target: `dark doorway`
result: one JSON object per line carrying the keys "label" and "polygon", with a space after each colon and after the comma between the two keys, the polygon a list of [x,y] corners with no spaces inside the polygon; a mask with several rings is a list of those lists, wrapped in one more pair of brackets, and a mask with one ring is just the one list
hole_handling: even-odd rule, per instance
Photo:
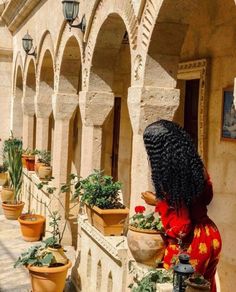
{"label": "dark doorway", "polygon": [[196,147],[197,150],[198,148],[198,113],[199,93],[199,88],[200,80],[198,79],[194,79],[192,80],[186,80],[185,95],[184,119],[184,126],[185,130],[189,133]]}

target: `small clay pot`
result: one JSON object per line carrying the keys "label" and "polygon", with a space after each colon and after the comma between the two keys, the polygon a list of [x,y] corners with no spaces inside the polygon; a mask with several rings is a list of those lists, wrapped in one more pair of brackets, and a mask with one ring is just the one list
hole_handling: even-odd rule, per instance
{"label": "small clay pot", "polygon": [[28,156],[27,154],[22,154],[22,160],[21,158],[22,162],[22,166],[23,168],[27,168],[26,161],[26,160]]}
{"label": "small clay pot", "polygon": [[6,201],[2,203],[2,206],[5,217],[9,220],[17,220],[20,215],[21,215],[23,208],[25,204],[24,202],[20,202],[16,203],[13,201]]}
{"label": "small clay pot", "polygon": [[38,174],[39,178],[44,180],[46,179],[50,179],[52,175],[52,167],[50,166],[40,165],[42,166],[39,166],[38,170]]}
{"label": "small clay pot", "polygon": [[20,223],[22,235],[25,241],[31,242],[40,240],[44,231],[45,222],[46,218],[44,216],[36,214],[22,214],[18,219],[19,223]]}
{"label": "small clay pot", "polygon": [[28,171],[34,171],[35,165],[35,156],[30,155],[32,156],[27,156],[26,159],[26,167]]}
{"label": "small clay pot", "polygon": [[186,292],[211,292],[210,286],[210,282],[206,280],[205,279],[203,284],[197,284],[193,282],[191,282],[188,278],[185,282],[187,286],[186,288]]}
{"label": "small clay pot", "polygon": [[0,186],[4,186],[7,182],[8,178],[8,172],[2,172],[4,173],[0,173]]}
{"label": "small clay pot", "polygon": [[14,193],[13,189],[12,189],[8,187],[2,187],[1,196],[2,203],[3,202],[8,201],[13,201],[14,199]]}

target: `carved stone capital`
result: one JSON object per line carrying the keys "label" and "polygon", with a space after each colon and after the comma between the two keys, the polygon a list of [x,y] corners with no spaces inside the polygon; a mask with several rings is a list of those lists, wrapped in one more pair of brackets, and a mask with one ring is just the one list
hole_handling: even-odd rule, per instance
{"label": "carved stone capital", "polygon": [[71,118],[78,105],[79,100],[79,96],[77,94],[57,93],[52,95],[52,103],[54,118],[63,120]]}
{"label": "carved stone capital", "polygon": [[146,127],[153,122],[160,119],[167,119],[172,120],[175,112],[179,104],[179,90],[172,88],[143,87],[130,87],[128,97],[128,105],[133,131],[135,133],[142,134]]}
{"label": "carved stone capital", "polygon": [[114,95],[111,91],[111,93],[107,92],[101,92],[91,91],[87,92],[82,91],[80,94],[79,102],[82,120],[85,126],[102,126],[105,120],[111,111],[114,105]]}

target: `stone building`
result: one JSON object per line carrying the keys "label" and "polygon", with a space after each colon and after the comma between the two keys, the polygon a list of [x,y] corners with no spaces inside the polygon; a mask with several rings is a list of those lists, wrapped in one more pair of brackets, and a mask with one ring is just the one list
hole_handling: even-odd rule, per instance
{"label": "stone building", "polygon": [[[236,3],[232,0],[88,0],[81,0],[78,21],[85,15],[86,29],[84,33],[79,28],[70,28],[63,16],[61,0],[11,0],[0,2],[0,99],[1,119],[0,136],[2,140],[8,137],[10,129],[18,137],[23,137],[24,147],[52,150],[53,156],[53,175],[59,184],[65,182],[68,174],[75,172],[85,177],[94,169],[103,169],[123,183],[123,201],[133,210],[134,206],[141,202],[140,193],[151,188],[149,169],[142,138],[144,127],[159,118],[174,120],[181,124],[190,132],[209,171],[213,182],[215,198],[209,208],[210,217],[217,223],[223,238],[223,248],[218,271],[222,292],[234,291],[236,283],[236,243],[236,196],[236,147],[235,138],[222,139],[223,89],[233,91],[236,68]],[[22,39],[27,32],[31,35],[36,55],[27,55],[22,46]],[[99,253],[99,244],[92,246]],[[72,229],[73,244],[76,231]],[[108,262],[112,255],[104,259]]]}

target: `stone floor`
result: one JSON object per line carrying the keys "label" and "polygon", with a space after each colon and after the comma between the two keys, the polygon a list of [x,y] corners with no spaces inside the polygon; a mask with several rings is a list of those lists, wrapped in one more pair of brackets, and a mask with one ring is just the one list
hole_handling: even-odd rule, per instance
{"label": "stone floor", "polygon": [[[2,215],[2,210],[0,210],[0,292],[26,292],[31,291],[30,279],[27,270],[23,267],[14,269],[13,265],[22,251],[23,251],[36,243],[28,243],[23,240],[21,235],[18,221],[6,220],[4,215]],[[73,262],[74,254],[73,248],[69,248],[69,252],[67,255]],[[67,288],[66,291],[75,291],[71,288]],[[72,286],[68,282],[68,287]],[[68,250],[68,247],[65,248]]]}

